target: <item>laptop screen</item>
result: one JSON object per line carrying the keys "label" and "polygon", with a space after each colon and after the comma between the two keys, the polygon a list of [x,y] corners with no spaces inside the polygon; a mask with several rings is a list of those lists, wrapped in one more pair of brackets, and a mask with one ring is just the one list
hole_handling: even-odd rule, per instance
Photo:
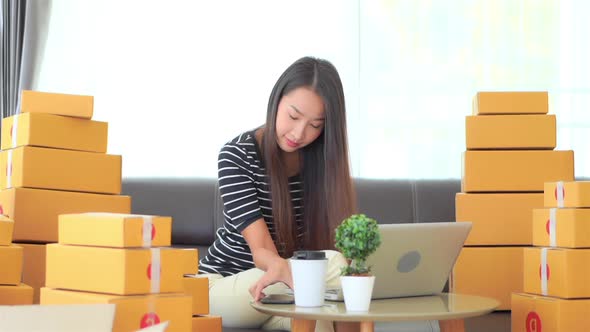
{"label": "laptop screen", "polygon": [[373,292],[373,299],[413,296],[429,295],[441,293],[472,226],[471,222],[434,222],[429,223],[379,224],[382,240],[381,246],[368,258],[367,262],[371,267],[372,274],[376,276]]}

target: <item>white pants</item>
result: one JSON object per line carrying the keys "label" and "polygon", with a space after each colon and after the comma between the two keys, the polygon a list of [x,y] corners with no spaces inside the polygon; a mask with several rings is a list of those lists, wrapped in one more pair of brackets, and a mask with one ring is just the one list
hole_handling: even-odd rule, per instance
{"label": "white pants", "polygon": [[[277,330],[290,331],[290,318],[262,314],[251,307],[250,303],[253,299],[249,292],[249,287],[265,274],[262,270],[255,268],[227,277],[223,277],[218,274],[208,274],[209,282],[210,314],[222,317],[223,327],[260,328],[267,330]],[[340,269],[347,264],[345,258],[338,251],[325,250],[328,263],[326,274],[326,287],[340,287]],[[264,294],[284,293],[287,287],[284,283],[277,283],[264,288]],[[334,332],[332,321],[317,321],[315,332]]]}

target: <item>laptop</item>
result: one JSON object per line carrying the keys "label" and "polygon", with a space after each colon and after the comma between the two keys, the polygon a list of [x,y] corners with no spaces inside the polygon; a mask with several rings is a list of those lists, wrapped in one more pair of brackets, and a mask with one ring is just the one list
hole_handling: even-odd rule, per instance
{"label": "laptop", "polygon": [[[472,226],[472,222],[434,222],[428,223],[383,224],[379,226],[382,244],[367,260],[367,264],[371,267],[371,273],[376,277],[372,295],[372,299],[379,299],[431,295],[441,293]],[[343,301],[341,289],[326,289],[325,299],[333,301]]]}

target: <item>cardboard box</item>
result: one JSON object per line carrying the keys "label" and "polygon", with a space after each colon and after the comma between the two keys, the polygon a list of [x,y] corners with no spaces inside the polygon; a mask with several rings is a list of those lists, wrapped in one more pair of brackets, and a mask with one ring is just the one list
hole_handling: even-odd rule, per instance
{"label": "cardboard box", "polygon": [[20,242],[58,242],[58,215],[68,213],[77,213],[95,211],[121,213],[131,213],[131,196],[107,195],[64,191],[22,188],[12,188],[0,191],[0,213],[7,215],[15,221],[14,228],[13,241]]}
{"label": "cardboard box", "polygon": [[222,332],[222,317],[218,316],[196,316],[192,318],[192,332]]}
{"label": "cardboard box", "polygon": [[115,304],[79,304],[77,305],[49,305],[45,306],[35,305],[7,306],[0,306],[0,316],[2,324],[0,324],[0,332],[12,332],[19,331],[23,332],[40,331],[78,332],[82,331],[103,332],[112,332],[115,309]]}
{"label": "cardboard box", "polygon": [[185,293],[192,296],[192,315],[209,315],[209,279],[204,275],[200,276],[186,276],[183,278],[184,290]]}
{"label": "cardboard box", "polygon": [[17,245],[23,248],[23,264],[22,281],[33,289],[33,300],[32,304],[39,304],[39,292],[41,287],[45,286],[46,260],[46,244],[35,244],[17,243]]}
{"label": "cardboard box", "polygon": [[127,249],[92,247],[54,244],[47,244],[46,263],[46,287],[123,295],[128,295],[175,292],[180,293],[184,292],[183,280],[183,266],[179,250],[171,248],[147,249],[143,248]]}
{"label": "cardboard box", "polygon": [[121,156],[87,152],[35,147],[26,146],[8,150],[0,151],[0,189],[23,187],[113,194],[119,194],[121,190],[121,168],[122,160]]}
{"label": "cardboard box", "polygon": [[108,135],[108,123],[50,114],[34,113],[23,113],[2,119],[1,144],[1,149],[8,149],[23,146],[32,146],[76,150],[101,153],[106,153],[107,149]]}
{"label": "cardboard box", "polygon": [[59,216],[59,243],[64,244],[113,247],[123,248],[134,247],[149,247],[170,246],[171,242],[171,236],[172,218],[165,216],[156,216],[110,213],[86,212],[88,213],[70,214],[63,214]]}
{"label": "cardboard box", "polygon": [[45,287],[41,289],[41,305],[54,304],[78,304],[107,303],[116,305],[113,332],[121,331],[122,332],[133,331],[166,321],[171,322],[165,331],[189,331],[192,325],[191,304],[191,300],[190,296],[183,294],[164,294],[144,295],[122,296],[71,291],[52,289]]}
{"label": "cardboard box", "polygon": [[497,91],[495,92],[479,92],[474,96],[473,103],[473,115],[494,114],[548,114],[548,92],[544,91],[534,92],[519,92]]}
{"label": "cardboard box", "polygon": [[21,113],[46,113],[91,119],[93,114],[93,108],[94,96],[53,93],[27,90],[23,90],[21,96]]}
{"label": "cardboard box", "polygon": [[199,262],[198,249],[196,248],[176,248],[181,249],[183,264],[183,275],[194,275],[198,274],[198,266]]}
{"label": "cardboard box", "polygon": [[511,316],[512,332],[542,332],[546,331],[559,332],[586,331],[590,331],[590,299],[576,300],[570,300],[532,295],[533,294],[518,293],[520,294],[512,294],[512,312]]}
{"label": "cardboard box", "polygon": [[451,292],[481,296],[493,298],[499,301],[500,305],[496,310],[510,310],[510,301],[511,293],[516,292],[522,292],[523,286],[523,282],[522,278],[523,272],[523,247],[464,247],[461,252],[455,264],[450,284]]}
{"label": "cardboard box", "polygon": [[33,304],[33,288],[25,284],[21,284],[16,286],[10,285],[0,285],[0,305],[29,305]]}
{"label": "cardboard box", "polygon": [[544,183],[554,181],[570,181],[574,179],[574,151],[537,151],[527,150],[525,151],[467,151],[463,153],[462,186],[462,192],[542,192],[544,188]]}
{"label": "cardboard box", "polygon": [[23,248],[19,246],[13,245],[8,246],[0,246],[0,285],[19,285],[21,282],[22,273],[23,257]]}
{"label": "cardboard box", "polygon": [[[564,207],[568,208],[583,207],[590,207],[590,181],[567,181],[560,184],[557,182],[548,182],[544,184],[544,207]],[[560,206],[558,199],[559,197],[557,188],[559,184],[561,188],[560,190],[563,201]]]}
{"label": "cardboard box", "polygon": [[[524,292],[528,293],[565,298],[590,298],[590,267],[588,263],[590,260],[590,249],[539,248],[538,246],[524,249]],[[546,261],[545,266],[546,271],[544,279],[541,261]],[[545,277],[546,279],[546,287],[543,287]]]}
{"label": "cardboard box", "polygon": [[555,115],[495,115],[479,116],[466,116],[466,146],[468,150],[489,149],[546,149],[553,150],[556,146],[556,119]]}
{"label": "cardboard box", "polygon": [[0,246],[7,246],[11,244],[12,242],[13,232],[14,228],[14,224],[13,220],[4,215],[0,212]]}
{"label": "cardboard box", "polygon": [[533,193],[529,194],[523,193],[497,194],[490,193],[482,194],[476,194],[456,193],[456,221],[472,221],[472,229],[464,245],[532,245],[532,210],[543,206],[543,193]]}
{"label": "cardboard box", "polygon": [[550,209],[533,209],[533,245],[538,246],[564,247],[571,248],[590,248],[590,209],[563,209],[554,208]]}

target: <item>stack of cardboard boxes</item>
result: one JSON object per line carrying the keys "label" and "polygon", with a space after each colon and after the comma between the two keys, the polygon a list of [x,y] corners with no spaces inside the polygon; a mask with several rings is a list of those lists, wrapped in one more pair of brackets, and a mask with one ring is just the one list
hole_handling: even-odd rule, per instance
{"label": "stack of cardboard boxes", "polygon": [[186,272],[187,256],[185,250],[170,247],[172,221],[170,217],[105,213],[84,213],[80,214],[62,214],[59,218],[59,243],[47,245],[46,280],[46,287],[41,289],[41,304],[116,303],[113,331],[131,331],[168,321],[169,325],[167,331],[190,331],[192,324],[192,297],[184,293],[183,276]]}
{"label": "stack of cardboard boxes", "polygon": [[544,208],[533,210],[533,247],[524,249],[524,293],[516,293],[512,295],[512,331],[590,331],[590,265],[590,213],[590,182],[546,182],[544,189]]}
{"label": "stack of cardboard boxes", "polygon": [[183,280],[185,293],[186,293],[192,296],[192,332],[222,332],[222,318],[219,316],[215,316],[209,315],[209,289],[208,278],[203,275],[197,275],[195,271],[195,274],[185,275]]}
{"label": "stack of cardboard boxes", "polygon": [[12,235],[14,226],[14,222],[5,216],[0,215],[0,305],[11,305],[32,304],[33,300],[33,289],[28,285],[21,283],[22,267],[23,263],[23,248],[12,244]]}
{"label": "stack of cardboard boxes", "polygon": [[[169,331],[221,331],[221,317],[209,316],[208,278],[198,277],[198,253],[196,249],[158,248],[171,244],[171,217],[164,217],[131,215],[131,197],[121,195],[121,156],[106,155],[108,123],[91,120],[93,112],[93,97],[29,91],[22,91],[21,114],[3,119],[0,158],[0,184],[0,212],[14,219],[14,224],[4,220],[0,223],[0,245],[14,238],[22,248],[15,246],[7,247],[11,255],[6,264],[0,249],[0,262],[10,267],[12,283],[19,284],[24,249],[23,281],[32,283],[35,290],[34,303],[40,303],[40,290],[43,286],[43,303],[83,304],[88,303],[116,303],[115,331],[134,330],[163,321],[170,321]],[[33,289],[21,284],[19,295],[29,292],[31,298],[27,303],[33,302]],[[5,290],[0,285],[0,295]]]}
{"label": "stack of cardboard boxes", "polygon": [[95,211],[129,213],[131,208],[130,196],[121,196],[121,156],[106,154],[108,123],[91,120],[93,113],[93,96],[85,96],[23,91],[21,99],[21,113],[2,120],[0,163],[0,212],[14,220],[13,241],[24,248],[23,281],[35,288],[34,303],[39,303],[39,288],[45,284],[45,244],[57,241],[58,215],[62,213],[73,213]]}
{"label": "stack of cardboard boxes", "polygon": [[556,151],[556,120],[554,115],[548,115],[548,92],[479,92],[474,99],[473,115],[466,117],[466,150],[463,155],[462,192],[456,195],[456,221],[461,222],[468,221],[473,223],[472,230],[456,263],[452,277],[451,288],[453,292],[491,297],[501,302],[497,310],[511,310],[511,293],[523,291],[523,248],[532,245],[532,210],[543,206],[543,187],[545,182],[558,181],[572,181],[574,177],[574,151]]}

